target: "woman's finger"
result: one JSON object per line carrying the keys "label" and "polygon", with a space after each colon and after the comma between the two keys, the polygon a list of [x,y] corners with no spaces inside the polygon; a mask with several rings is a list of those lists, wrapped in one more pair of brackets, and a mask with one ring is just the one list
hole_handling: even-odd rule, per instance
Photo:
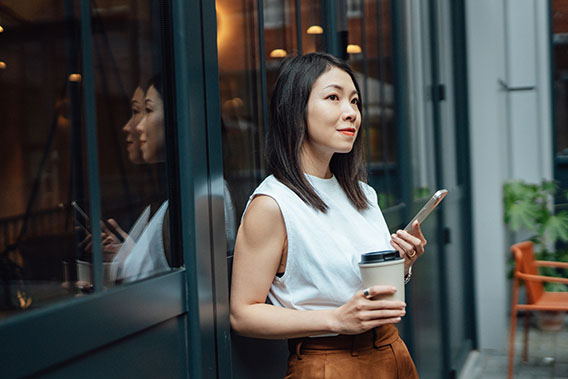
{"label": "woman's finger", "polygon": [[414,258],[416,254],[417,250],[416,252],[413,245],[412,245],[395,234],[394,234],[390,237],[392,237],[392,241],[391,242],[395,243],[399,247],[398,251],[403,253],[410,259]]}
{"label": "woman's finger", "polygon": [[128,235],[119,225],[115,219],[111,218],[110,218],[107,220],[110,225],[125,239],[129,236]]}
{"label": "woman's finger", "polygon": [[421,230],[421,226],[419,222],[417,221],[416,220],[413,224],[413,235],[419,238],[422,243],[422,246],[426,246],[427,242],[427,241],[423,234]]}

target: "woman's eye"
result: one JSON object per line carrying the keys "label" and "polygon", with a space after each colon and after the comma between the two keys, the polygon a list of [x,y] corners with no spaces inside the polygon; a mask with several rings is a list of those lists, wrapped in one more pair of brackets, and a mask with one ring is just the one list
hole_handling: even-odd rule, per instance
{"label": "woman's eye", "polygon": [[151,113],[152,111],[153,110],[149,108],[145,108],[145,112],[147,113]]}
{"label": "woman's eye", "polygon": [[357,98],[353,98],[351,102],[354,104],[359,104],[359,99]]}
{"label": "woman's eye", "polygon": [[329,95],[328,98],[329,99],[333,101],[335,101],[339,99],[337,95],[331,94],[333,95]]}
{"label": "woman's eye", "polygon": [[137,109],[132,109],[132,113],[133,115],[137,115],[141,112]]}

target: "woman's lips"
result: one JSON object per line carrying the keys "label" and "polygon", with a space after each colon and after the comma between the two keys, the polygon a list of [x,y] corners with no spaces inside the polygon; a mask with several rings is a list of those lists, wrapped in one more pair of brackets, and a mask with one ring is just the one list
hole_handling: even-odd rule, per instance
{"label": "woman's lips", "polygon": [[349,136],[354,136],[356,131],[354,128],[349,128],[347,129],[342,129],[338,131],[342,133],[343,134]]}

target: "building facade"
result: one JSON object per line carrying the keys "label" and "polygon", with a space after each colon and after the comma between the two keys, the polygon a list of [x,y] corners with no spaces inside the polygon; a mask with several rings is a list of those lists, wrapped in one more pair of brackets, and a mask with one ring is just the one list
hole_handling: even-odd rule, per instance
{"label": "building facade", "polygon": [[109,377],[276,378],[284,375],[288,353],[286,341],[251,340],[231,333],[228,316],[232,255],[236,232],[248,197],[266,175],[263,156],[271,91],[281,62],[286,56],[324,50],[349,62],[362,89],[364,130],[369,182],[379,194],[379,202],[391,231],[403,227],[435,190],[446,187],[450,192],[443,204],[422,226],[428,241],[427,252],[413,270],[413,281],[406,287],[407,314],[398,327],[423,378],[458,377],[475,348],[503,348],[507,330],[506,252],[508,239],[502,223],[501,184],[507,178],[553,178],[549,2],[542,0],[320,0],[216,0],[51,0],[28,2],[0,0],[0,65],[1,175],[4,184],[0,190],[0,332],[2,377]]}

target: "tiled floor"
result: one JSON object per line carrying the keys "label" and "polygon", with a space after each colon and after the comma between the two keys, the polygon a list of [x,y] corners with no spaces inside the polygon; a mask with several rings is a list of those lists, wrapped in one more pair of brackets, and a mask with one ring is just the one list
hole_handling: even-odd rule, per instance
{"label": "tiled floor", "polygon": [[[517,329],[515,347],[515,355],[514,378],[521,379],[568,379],[568,323],[565,323],[564,330],[557,332],[550,332],[542,331],[531,325],[529,336],[529,344],[528,363],[521,363],[523,340],[523,323],[521,318]],[[477,354],[470,378],[475,379],[499,379],[507,377],[508,351],[483,350]]]}

